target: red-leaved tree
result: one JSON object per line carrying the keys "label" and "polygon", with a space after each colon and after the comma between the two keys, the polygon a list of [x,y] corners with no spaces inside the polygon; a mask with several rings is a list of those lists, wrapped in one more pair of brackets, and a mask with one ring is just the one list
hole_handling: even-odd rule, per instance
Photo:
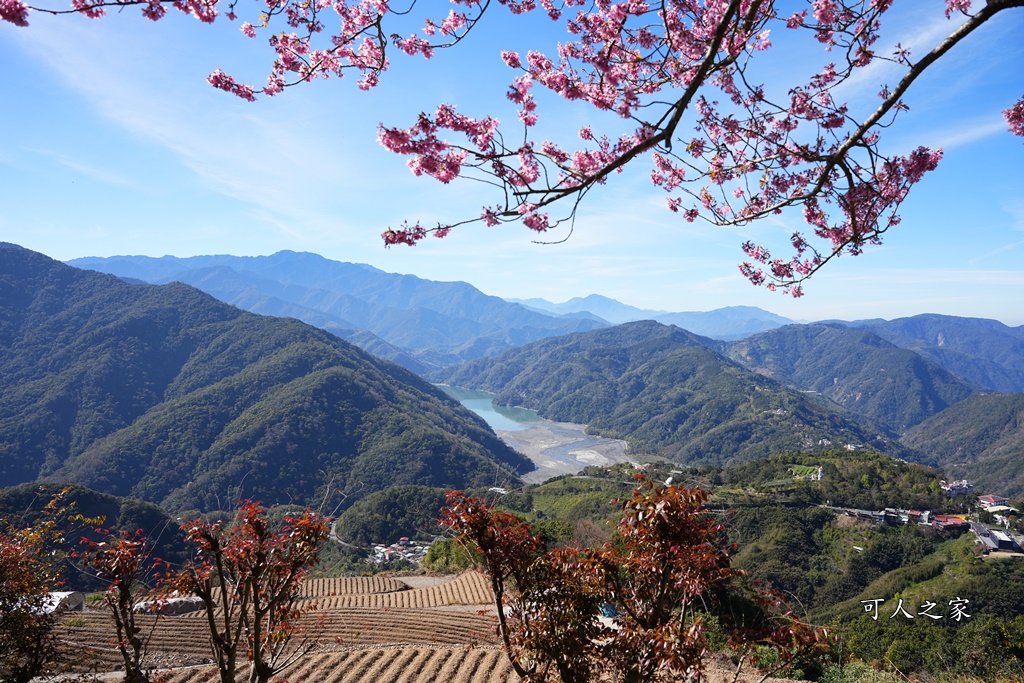
{"label": "red-leaved tree", "polygon": [[[531,534],[527,525],[508,513],[493,509],[485,501],[451,491],[441,521],[473,549],[491,580],[497,610],[499,635],[517,673],[523,680],[581,683],[609,673],[624,683],[643,683],[668,673],[693,677],[700,675],[710,652],[710,632],[723,629],[742,664],[757,647],[769,647],[779,655],[770,659],[781,666],[826,652],[829,643],[825,633],[800,622],[772,593],[739,584],[742,572],[731,568],[723,527],[703,508],[708,496],[705,490],[659,485],[643,480],[628,499],[621,501],[622,512],[613,541],[597,548],[545,548],[541,539]],[[619,614],[608,624],[601,620],[601,608],[611,604]]]}
{"label": "red-leaved tree", "polygon": [[[382,233],[386,244],[414,244],[430,233],[441,238],[458,224],[519,222],[540,234],[575,217],[578,204],[589,191],[640,158],[650,160],[652,181],[667,192],[667,207],[687,220],[739,226],[789,210],[801,212],[808,228],[791,235],[788,255],[778,257],[762,246],[747,241],[741,271],[752,283],[801,295],[800,284],[835,256],[860,253],[900,222],[898,211],[910,188],[938,164],[943,152],[922,147],[902,153],[889,152],[879,135],[907,107],[905,95],[922,74],[1002,12],[1024,6],[1024,0],[944,0],[949,32],[917,52],[883,38],[886,17],[896,0],[660,0],[496,0],[512,13],[542,12],[565,25],[567,36],[551,53],[502,51],[501,57],[514,74],[506,96],[520,108],[512,129],[490,116],[468,116],[449,103],[420,114],[410,127],[380,126],[379,142],[389,150],[407,156],[411,171],[446,183],[459,178],[475,178],[496,187],[494,199],[479,215],[430,227],[406,224]],[[456,46],[484,17],[492,0],[453,0],[445,17],[427,10],[421,32],[401,37],[393,26],[416,9],[416,0],[394,7],[386,0],[264,0],[240,29],[249,38],[268,33],[274,60],[263,88],[244,85],[218,69],[209,76],[210,84],[250,101],[303,82],[356,71],[361,89],[372,88],[388,68],[390,50],[429,58],[436,50]],[[71,8],[29,4],[24,0],[0,0],[0,19],[26,27],[32,12],[77,13],[97,19],[109,8],[140,7],[145,17],[157,21],[172,7],[209,23],[221,15],[221,0],[71,0]],[[558,142],[540,138],[535,132],[540,111],[532,91],[539,85],[562,98],[615,114],[624,121],[603,131],[584,126],[578,140]],[[766,86],[756,70],[763,61],[758,56],[778,42],[800,51],[807,45],[823,49],[822,61],[782,85]],[[836,96],[839,87],[881,60],[899,68],[895,82],[880,87],[876,105],[857,111]],[[1013,102],[1021,93],[1007,93],[1004,115],[1011,133],[1024,136],[1024,100]],[[226,17],[236,19],[237,0],[228,0]]]}
{"label": "red-leaved tree", "polygon": [[329,534],[328,520],[310,509],[298,516],[286,517],[280,530],[275,529],[264,508],[253,502],[245,502],[228,528],[198,519],[184,525],[187,540],[195,547],[197,557],[174,577],[172,585],[179,590],[199,596],[203,600],[213,649],[222,683],[234,683],[239,654],[249,661],[248,683],[264,683],[306,653],[314,642],[309,640],[296,644],[292,638],[300,631],[299,619],[309,608],[299,604],[300,586],[317,560],[320,547]]}
{"label": "red-leaved tree", "polygon": [[157,584],[168,572],[167,565],[153,556],[147,539],[141,530],[131,533],[126,531],[116,534],[100,529],[102,541],[83,537],[76,555],[96,578],[108,585],[102,598],[113,619],[117,636],[116,645],[121,655],[125,673],[124,683],[145,683],[149,681],[144,664],[146,651],[157,622],[152,622],[148,632],[143,629],[137,618],[137,606],[147,598],[152,611],[159,616],[161,600],[151,596]]}
{"label": "red-leaved tree", "polygon": [[51,498],[44,508],[42,516],[32,524],[22,525],[16,521],[0,520],[0,680],[24,683],[53,670],[61,655],[56,632],[56,616],[51,594],[61,586],[61,563],[64,557],[64,523],[68,509],[62,502],[67,489]]}

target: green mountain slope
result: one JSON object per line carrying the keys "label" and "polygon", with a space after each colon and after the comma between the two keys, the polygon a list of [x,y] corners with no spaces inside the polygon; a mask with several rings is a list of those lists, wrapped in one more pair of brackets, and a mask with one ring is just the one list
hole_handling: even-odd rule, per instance
{"label": "green mountain slope", "polygon": [[970,397],[915,427],[902,437],[902,443],[920,452],[923,461],[943,467],[951,476],[969,478],[979,491],[1009,496],[1024,494],[1024,394],[1001,394],[996,393]]}
{"label": "green mountain slope", "polygon": [[328,489],[367,492],[398,483],[456,487],[492,482],[496,472],[530,468],[528,461],[504,445],[479,419],[408,370],[376,358],[323,331],[294,320],[263,317],[243,312],[181,283],[162,286],[128,284],[112,276],[75,269],[14,245],[0,245],[0,486],[46,478],[85,485],[106,492],[143,498],[174,510],[229,508],[241,497],[259,498],[266,503],[319,501]]}
{"label": "green mountain slope", "polygon": [[1010,327],[994,320],[926,314],[889,321],[863,321],[849,324],[867,328],[899,347],[910,349],[934,361],[953,374],[970,383],[996,391],[1009,392],[1024,392],[1024,326]]}
{"label": "green mountain slope", "polygon": [[589,332],[543,340],[505,353],[496,358],[475,360],[439,376],[448,384],[494,392],[497,404],[528,407],[551,419],[588,424],[591,432],[628,440],[633,452],[658,454],[682,461],[728,462],[743,461],[786,450],[817,449],[858,443],[891,453],[902,451],[893,441],[878,436],[878,432],[820,406],[797,391],[745,369],[707,346],[718,343],[650,320]]}
{"label": "green mountain slope", "polygon": [[801,390],[817,392],[852,412],[900,433],[972,394],[974,389],[933,362],[912,351],[898,348],[872,332],[835,325],[791,325],[728,344],[726,354],[747,368],[767,375]]}

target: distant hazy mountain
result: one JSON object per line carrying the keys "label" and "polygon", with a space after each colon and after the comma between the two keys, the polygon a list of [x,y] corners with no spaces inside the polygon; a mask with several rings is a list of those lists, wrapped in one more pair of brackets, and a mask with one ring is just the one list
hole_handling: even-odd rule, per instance
{"label": "distant hazy mountain", "polygon": [[740,339],[756,333],[792,324],[793,321],[756,307],[744,306],[732,306],[705,312],[670,312],[640,309],[603,296],[593,294],[582,298],[578,297],[558,305],[543,299],[508,299],[537,310],[560,314],[588,312],[614,324],[643,320],[652,320],[676,326],[697,334],[715,339],[728,340]]}
{"label": "distant hazy mountain", "polygon": [[587,312],[614,324],[619,324],[633,321],[655,319],[656,316],[665,312],[637,308],[597,294],[592,294],[586,297],[577,297],[559,304],[553,303],[542,298],[524,299],[508,299],[509,301],[521,304],[540,311],[544,311],[561,315],[566,314]]}
{"label": "distant hazy mountain", "polygon": [[919,452],[924,462],[942,467],[950,476],[967,478],[974,482],[979,492],[1006,495],[1020,495],[1024,490],[1024,394],[995,393],[973,396],[945,410],[910,430],[900,441]]}
{"label": "distant hazy mountain", "polygon": [[825,408],[798,391],[746,369],[712,349],[721,343],[652,321],[641,321],[604,329],[542,340],[507,352],[495,358],[480,359],[438,372],[437,376],[452,385],[495,392],[497,404],[531,407],[550,419],[588,424],[591,432],[628,440],[634,452],[656,454],[687,462],[694,461],[722,463],[736,462],[790,450],[816,450],[862,444],[888,452],[903,452],[900,446],[873,429]]}
{"label": "distant hazy mountain", "polygon": [[65,481],[120,495],[132,495],[176,510],[229,508],[242,496],[269,503],[319,503],[328,488],[366,492],[401,483],[461,488],[494,481],[495,472],[529,468],[531,464],[500,441],[481,420],[410,371],[370,355],[324,331],[298,321],[256,315],[239,310],[186,285],[132,285],[112,276],[73,268],[13,245],[0,244],[0,487],[38,479]]}
{"label": "distant hazy mountain", "polygon": [[[487,295],[463,282],[434,282],[413,276],[387,273],[367,265],[331,261],[315,254],[285,251],[262,257],[206,256],[186,258],[129,256],[75,259],[69,264],[153,283],[186,282],[240,308],[269,315],[294,317],[330,331],[421,373],[430,366],[456,363],[550,336],[605,327],[607,322],[588,315],[552,316]],[[368,331],[381,342],[366,335]]]}
{"label": "distant hazy mountain", "polygon": [[898,347],[910,349],[932,360],[953,374],[970,383],[993,390],[1007,392],[1024,392],[1024,326],[1010,327],[996,320],[925,314],[891,321],[878,320],[858,321],[845,324],[869,329]]}
{"label": "distant hazy mountain", "polygon": [[900,433],[972,394],[974,389],[933,362],[912,351],[896,347],[871,331],[835,325],[790,325],[726,344],[726,354],[749,369],[760,372],[801,390],[819,393],[857,415],[869,418],[895,432]]}
{"label": "distant hazy mountain", "polygon": [[660,322],[678,326],[700,335],[723,340],[731,340],[740,339],[756,333],[792,324],[793,321],[756,307],[744,306],[732,306],[705,312],[669,313],[655,317]]}

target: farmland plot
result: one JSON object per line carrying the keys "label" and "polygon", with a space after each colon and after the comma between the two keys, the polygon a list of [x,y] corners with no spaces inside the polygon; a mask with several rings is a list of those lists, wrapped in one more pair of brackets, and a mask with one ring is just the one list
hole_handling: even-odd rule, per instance
{"label": "farmland plot", "polygon": [[488,580],[481,574],[474,571],[468,571],[451,580],[434,586],[400,591],[348,593],[338,592],[331,594],[320,593],[322,597],[312,598],[319,609],[333,609],[343,607],[376,608],[431,608],[460,605],[475,605],[486,606],[492,603],[492,594]]}
{"label": "farmland plot", "polygon": [[[394,647],[353,649],[340,652],[326,652],[310,655],[286,672],[287,680],[293,683],[492,683],[515,680],[510,663],[502,651],[494,646],[482,648],[422,646],[418,647]],[[216,668],[204,667],[168,672],[166,683],[218,683]]]}
{"label": "farmland plot", "polygon": [[[290,683],[507,683],[518,680],[494,633],[495,618],[489,612],[491,596],[487,579],[474,572],[467,572],[439,585],[411,589],[399,580],[385,577],[362,577],[309,580],[302,591],[317,608],[303,619],[306,636],[316,641],[316,648],[277,678]],[[149,615],[141,618],[144,633],[154,630],[146,665],[159,669],[161,683],[219,683],[203,615],[194,613],[157,620]],[[63,616],[62,636],[78,672],[99,673],[119,670],[120,657],[113,643],[113,626],[106,611],[96,610]],[[735,683],[726,659],[704,674],[707,683]],[[758,676],[740,675],[739,683],[756,683]],[[242,681],[247,669],[242,660],[239,675]]]}
{"label": "farmland plot", "polygon": [[[467,572],[439,585],[412,589],[397,579],[386,577],[355,577],[309,580],[301,592],[313,609],[303,620],[304,636],[316,642],[316,650],[296,666],[307,681],[406,681],[410,683],[433,680],[488,681],[506,671],[507,661],[496,645],[493,617],[485,613],[492,599],[487,580],[475,572]],[[153,632],[146,664],[159,668],[190,667],[175,673],[169,681],[195,683],[216,679],[215,670],[202,666],[213,662],[204,611],[158,619],[148,615],[139,617],[144,634]],[[77,672],[113,671],[119,668],[120,657],[113,640],[114,629],[110,616],[101,609],[64,617],[62,639],[72,654]],[[304,680],[289,672],[288,681]],[[457,668],[460,673],[450,678],[449,673]],[[463,610],[451,610],[454,605],[464,606]]]}

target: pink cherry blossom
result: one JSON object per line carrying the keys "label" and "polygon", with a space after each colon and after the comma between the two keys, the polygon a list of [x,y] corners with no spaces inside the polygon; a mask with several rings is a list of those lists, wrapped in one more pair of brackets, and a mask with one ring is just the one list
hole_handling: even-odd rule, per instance
{"label": "pink cherry blossom", "polygon": [[1003,114],[1009,125],[1009,130],[1014,134],[1020,136],[1024,136],[1024,99],[1020,100],[1014,106],[1004,111]]}
{"label": "pink cherry blossom", "polygon": [[946,0],[946,6],[945,15],[948,19],[954,12],[961,12],[967,14],[970,10],[971,4],[971,0]]}
{"label": "pink cherry blossom", "polygon": [[28,7],[19,0],[0,0],[0,20],[7,21],[17,26],[28,27]]}

